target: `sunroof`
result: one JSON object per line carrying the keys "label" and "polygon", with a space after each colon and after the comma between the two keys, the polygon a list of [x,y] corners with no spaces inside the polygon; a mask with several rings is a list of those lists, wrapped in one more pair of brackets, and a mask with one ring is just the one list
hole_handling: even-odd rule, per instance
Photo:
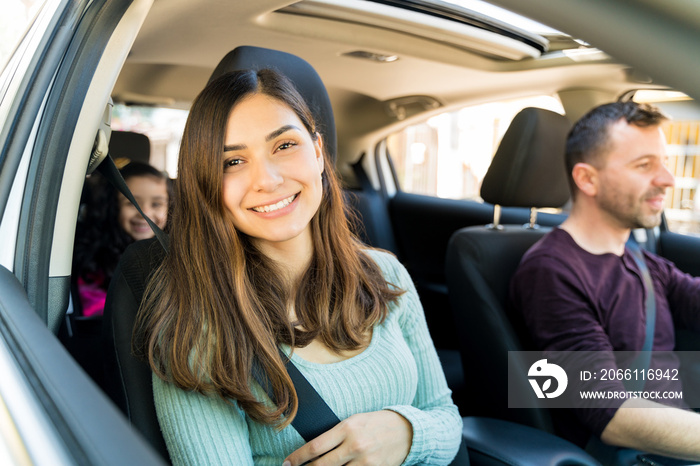
{"label": "sunroof", "polygon": [[544,36],[555,34],[560,35],[564,33],[533,20],[505,9],[480,0],[455,0],[433,1],[427,0],[431,3],[440,4],[450,4],[473,11],[474,11],[532,33]]}
{"label": "sunroof", "polygon": [[[544,53],[548,50],[548,40],[544,38],[542,34],[533,31],[537,29],[543,30],[544,26],[535,29],[533,24],[539,24],[518,15],[477,0],[454,0],[450,1],[432,0],[367,0],[373,2],[388,5],[466,24],[518,40]],[[557,32],[549,28],[549,31]]]}
{"label": "sunroof", "polygon": [[569,35],[546,25],[482,0],[367,0],[373,2],[385,4],[451,20],[467,24],[507,36],[513,38],[536,48],[543,54],[547,52],[566,51],[573,49],[591,49],[588,44]]}

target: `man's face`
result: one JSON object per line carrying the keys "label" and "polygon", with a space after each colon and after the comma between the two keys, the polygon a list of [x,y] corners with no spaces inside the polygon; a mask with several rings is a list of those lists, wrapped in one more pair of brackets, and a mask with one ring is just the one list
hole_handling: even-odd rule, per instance
{"label": "man's face", "polygon": [[667,157],[664,135],[658,126],[640,127],[628,124],[623,118],[609,128],[609,152],[604,156],[605,160],[603,168],[598,170],[599,182],[598,191],[595,197],[598,205],[603,213],[608,214],[611,221],[624,228],[651,228],[659,225],[664,204],[666,188],[674,185],[674,178],[665,165]]}

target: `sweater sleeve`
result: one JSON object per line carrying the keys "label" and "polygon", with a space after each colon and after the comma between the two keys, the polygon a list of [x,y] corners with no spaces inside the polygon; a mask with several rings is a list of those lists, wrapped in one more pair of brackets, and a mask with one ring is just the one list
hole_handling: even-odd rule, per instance
{"label": "sweater sleeve", "polygon": [[153,387],[154,401],[160,425],[173,465],[253,465],[248,429],[244,413],[234,402],[228,403],[220,398],[183,390],[153,375]]}
{"label": "sweater sleeve", "polygon": [[411,423],[413,430],[413,437],[411,449],[403,465],[423,464],[428,465],[449,465],[457,453],[462,437],[462,420],[457,408],[452,400],[443,370],[428,329],[423,309],[412,281],[406,269],[390,254],[373,252],[371,255],[383,271],[388,282],[406,291],[391,308],[391,312],[399,312],[399,322],[403,336],[409,347],[415,360],[418,371],[418,384],[415,397],[411,405],[389,406],[385,408],[399,413]]}

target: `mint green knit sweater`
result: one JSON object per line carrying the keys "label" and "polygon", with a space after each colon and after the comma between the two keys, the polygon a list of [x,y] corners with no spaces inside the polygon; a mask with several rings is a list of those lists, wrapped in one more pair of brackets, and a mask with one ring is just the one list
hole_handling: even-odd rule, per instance
{"label": "mint green knit sweater", "polygon": [[[293,354],[292,361],[341,420],[358,413],[389,409],[401,414],[413,425],[413,441],[405,465],[421,464],[440,465],[449,464],[455,455],[461,440],[462,420],[454,404],[425,321],[425,317],[414,286],[406,270],[392,255],[377,251],[367,251],[382,270],[387,281],[407,291],[390,308],[388,318],[374,329],[370,345],[359,355],[337,363],[327,364],[310,363]],[[160,425],[172,460],[175,465],[281,465],[285,457],[305,443],[302,438],[291,425],[278,432],[272,427],[253,422],[235,403],[227,403],[219,398],[182,390],[153,376],[154,398]],[[260,387],[252,382],[259,399],[268,399]]]}

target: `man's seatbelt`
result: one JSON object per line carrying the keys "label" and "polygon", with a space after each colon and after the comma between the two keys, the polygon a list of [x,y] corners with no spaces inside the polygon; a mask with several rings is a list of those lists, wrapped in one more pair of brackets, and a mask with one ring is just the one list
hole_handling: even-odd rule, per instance
{"label": "man's seatbelt", "polygon": [[[656,308],[654,286],[642,251],[638,244],[633,238],[626,244],[642,275],[643,283],[646,295],[645,300],[646,326],[645,340],[642,349],[636,358],[631,362],[629,369],[642,371],[646,372],[650,365],[654,338],[656,318]],[[639,379],[633,378],[625,383],[625,388],[629,391],[642,391],[647,377],[643,377]]]}
{"label": "man's seatbelt", "polygon": [[[645,329],[645,338],[641,351],[629,365],[629,369],[646,373],[650,365],[652,353],[656,319],[656,308],[654,286],[642,250],[632,235],[626,245],[640,271],[645,292],[645,312],[646,316]],[[589,441],[585,449],[589,453],[604,464],[616,464],[616,458],[619,452],[629,450],[605,444],[595,434]],[[638,379],[624,380],[623,384],[627,391],[642,391],[645,385],[646,377]],[[636,457],[637,451],[632,451],[630,456]]]}

